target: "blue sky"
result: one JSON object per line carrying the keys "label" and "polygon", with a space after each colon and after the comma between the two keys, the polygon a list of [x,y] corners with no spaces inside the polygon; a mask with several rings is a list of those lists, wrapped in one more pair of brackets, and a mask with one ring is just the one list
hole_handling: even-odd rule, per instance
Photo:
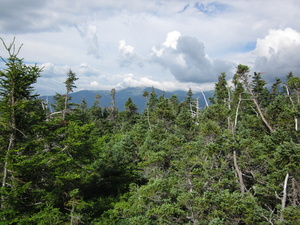
{"label": "blue sky", "polygon": [[196,2],[193,6],[194,7],[200,11],[202,13],[209,16],[216,16],[217,14],[221,14],[225,12],[226,11],[230,11],[230,4],[222,3],[223,2],[214,1],[206,3],[200,3],[201,1],[200,2]]}
{"label": "blue sky", "polygon": [[[20,55],[27,62],[36,63],[45,69],[35,86],[39,94],[46,95],[64,92],[64,82],[69,68],[78,76],[77,90],[121,89],[126,87],[151,86],[166,90],[211,90],[221,72],[226,72],[229,81],[232,77],[236,67],[239,63],[248,65],[252,71],[263,72],[264,79],[272,83],[276,77],[284,79],[286,74],[292,70],[296,76],[300,74],[300,2],[296,0],[222,0],[218,1],[166,0],[100,0],[49,0],[45,1],[35,0],[0,0],[0,35],[8,44],[15,36],[17,45],[24,43]],[[0,46],[0,56],[6,56],[3,46]]]}

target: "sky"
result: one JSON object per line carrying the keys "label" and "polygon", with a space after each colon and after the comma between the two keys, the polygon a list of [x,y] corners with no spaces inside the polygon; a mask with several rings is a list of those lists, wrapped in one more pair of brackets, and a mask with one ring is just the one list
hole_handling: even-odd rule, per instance
{"label": "sky", "polygon": [[[19,56],[28,65],[36,64],[44,70],[34,87],[40,95],[51,95],[65,92],[64,82],[70,69],[75,73],[78,78],[75,91],[86,90],[109,90],[113,88],[117,90],[129,87],[152,86],[166,91],[179,90],[207,91],[212,90],[220,74],[224,71],[229,82],[239,64],[250,66],[251,72],[262,72],[263,79],[270,83],[274,82],[277,77],[283,80],[291,70],[295,76],[300,76],[300,0],[221,0],[217,1],[203,0],[85,0],[0,0],[0,37],[8,44],[15,38],[16,47],[23,44]],[[0,44],[0,56],[7,57],[7,53],[4,47]],[[0,62],[0,69],[5,68],[4,62]]]}

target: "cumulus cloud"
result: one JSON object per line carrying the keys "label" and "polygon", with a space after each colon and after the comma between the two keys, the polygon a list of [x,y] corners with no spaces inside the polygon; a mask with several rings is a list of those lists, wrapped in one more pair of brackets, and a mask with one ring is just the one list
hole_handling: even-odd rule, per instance
{"label": "cumulus cloud", "polygon": [[135,47],[132,46],[127,44],[125,40],[120,40],[119,43],[119,65],[122,67],[127,67],[133,64],[135,64],[141,67],[143,66],[143,60],[141,56],[135,52]]}
{"label": "cumulus cloud", "polygon": [[207,91],[212,90],[215,84],[211,83],[199,84],[191,82],[188,82],[182,83],[178,80],[160,81],[155,80],[150,77],[144,77],[146,76],[140,77],[136,76],[133,74],[124,74],[123,79],[122,81],[118,83],[117,88],[121,89],[129,87],[148,87],[152,86],[159,89],[168,91],[181,90],[187,91],[190,87],[194,91]]}
{"label": "cumulus cloud", "polygon": [[42,73],[44,77],[52,77],[54,73],[55,65],[52,63],[44,63],[42,66],[43,70]]}
{"label": "cumulus cloud", "polygon": [[135,57],[134,47],[126,44],[125,40],[120,40],[119,43],[119,47],[120,61],[120,65],[122,66],[126,66],[130,65],[133,61]]}
{"label": "cumulus cloud", "polygon": [[233,65],[233,63],[222,60],[212,60],[207,56],[205,52],[205,48],[204,44],[194,37],[182,36],[177,30],[172,32],[168,33],[166,40],[158,50],[155,46],[152,50],[153,55],[152,60],[170,71],[178,81],[185,82],[194,82],[198,83],[205,82],[211,82],[216,80],[217,76],[222,72],[229,72]]}
{"label": "cumulus cloud", "polygon": [[132,56],[134,52],[134,47],[129,45],[126,45],[126,44],[125,40],[120,40],[119,43],[119,52],[120,52],[122,56]]}
{"label": "cumulus cloud", "polygon": [[94,56],[94,57],[98,58],[100,57],[99,50],[99,46],[97,34],[98,27],[94,24],[89,22],[85,23],[83,23],[78,25],[77,28],[80,34],[84,40],[86,44],[87,48],[87,53]]}
{"label": "cumulus cloud", "polygon": [[178,39],[180,38],[181,34],[180,32],[176,31],[171,31],[173,32],[169,32],[167,35],[166,41],[163,44],[164,46],[173,48],[174,49],[178,48],[177,47]]}
{"label": "cumulus cloud", "polygon": [[279,29],[277,30],[273,29],[269,30],[269,33],[263,38],[257,40],[256,48],[253,52],[256,56],[256,58],[254,66],[254,70],[264,72],[269,76],[267,78],[281,77],[285,76],[288,72],[292,71],[298,75],[300,74],[300,53],[300,33],[290,28],[287,28],[283,30]]}
{"label": "cumulus cloud", "polygon": [[39,66],[43,69],[41,75],[42,73],[42,77],[47,78],[55,78],[57,83],[57,78],[61,78],[66,75],[69,69],[69,67],[65,65],[59,66],[52,63],[44,63]]}

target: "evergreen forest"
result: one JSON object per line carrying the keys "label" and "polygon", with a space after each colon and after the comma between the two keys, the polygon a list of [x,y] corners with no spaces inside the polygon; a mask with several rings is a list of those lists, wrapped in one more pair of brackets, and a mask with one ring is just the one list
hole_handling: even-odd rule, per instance
{"label": "evergreen forest", "polygon": [[35,65],[27,65],[17,56],[22,47],[15,46],[14,41],[7,45],[1,38],[3,46],[8,54],[8,58],[0,57],[6,66],[0,72],[0,224],[49,224],[158,225],[195,224],[199,225],[278,224],[300,224],[300,136],[299,132],[300,102],[300,78],[291,72],[285,76],[285,80],[276,79],[272,84],[267,83],[260,72],[251,74],[249,66],[238,64],[230,86],[225,73],[221,73],[215,83],[214,96],[209,99],[210,104],[200,110],[191,88],[186,94],[185,101],[179,101],[176,95],[166,98],[163,94],[158,96],[153,88],[151,92],[144,91],[145,108],[141,114],[130,96],[125,104],[125,110],[119,111],[115,104],[116,89],[111,89],[111,107],[101,107],[101,95],[97,95],[92,106],[88,108],[84,98],[80,104],[70,103],[70,93],[74,92],[78,78],[71,69],[66,75],[65,92],[55,94],[54,111],[49,110],[50,106],[40,99],[33,86],[41,75],[42,69]]}

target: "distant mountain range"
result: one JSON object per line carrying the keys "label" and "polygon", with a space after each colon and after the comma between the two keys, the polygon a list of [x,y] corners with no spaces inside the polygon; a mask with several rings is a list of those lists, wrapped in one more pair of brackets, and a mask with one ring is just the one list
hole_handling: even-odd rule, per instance
{"label": "distant mountain range", "polygon": [[[150,87],[135,87],[133,88],[128,88],[120,90],[116,90],[115,98],[116,102],[116,106],[120,111],[124,111],[124,105],[130,96],[132,100],[137,106],[140,112],[144,111],[143,110],[146,105],[146,101],[142,94],[147,90],[151,94],[152,88]],[[83,90],[76,92],[70,93],[71,98],[72,98],[70,102],[80,104],[84,98],[90,108],[95,102],[95,97],[97,94],[101,95],[100,104],[101,107],[111,107],[111,90]],[[165,97],[169,98],[175,94],[178,98],[179,102],[184,101],[187,96],[187,91],[164,91],[159,89],[155,89],[155,93],[156,93],[158,97],[165,93]],[[200,108],[205,108],[205,100],[201,92],[193,92],[193,98],[198,99]],[[46,101],[50,104],[54,104],[53,97],[55,96],[41,96],[41,98]],[[214,93],[212,90],[208,92],[203,92],[208,102],[210,97],[212,97]]]}

